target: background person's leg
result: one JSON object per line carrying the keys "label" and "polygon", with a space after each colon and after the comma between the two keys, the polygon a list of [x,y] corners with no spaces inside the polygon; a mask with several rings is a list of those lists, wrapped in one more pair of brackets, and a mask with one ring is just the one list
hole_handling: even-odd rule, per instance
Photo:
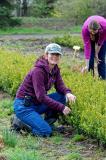
{"label": "background person's leg", "polygon": [[88,71],[91,72],[91,73],[94,77],[94,64],[95,50],[95,42],[91,42],[91,53],[89,62],[89,66]]}
{"label": "background person's leg", "polygon": [[98,65],[98,71],[99,77],[100,77],[105,80],[106,78],[106,41],[105,41],[100,50],[99,55],[98,53],[98,58],[101,60]]}

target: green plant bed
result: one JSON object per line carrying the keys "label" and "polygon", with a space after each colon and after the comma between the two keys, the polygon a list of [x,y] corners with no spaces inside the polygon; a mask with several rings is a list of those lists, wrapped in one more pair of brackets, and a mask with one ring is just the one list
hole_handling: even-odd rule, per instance
{"label": "green plant bed", "polygon": [[[60,64],[63,66],[61,66],[63,78],[67,86],[72,89],[72,92],[76,95],[77,99],[75,104],[69,104],[72,109],[71,115],[67,117],[67,121],[72,124],[77,130],[82,131],[90,136],[94,137],[102,143],[105,144],[106,142],[106,85],[105,81],[101,80],[96,77],[93,78],[90,74],[86,74],[82,75],[80,72],[76,71],[72,71],[71,64],[68,68],[65,62]],[[34,55],[22,55],[18,53],[15,52],[11,53],[9,51],[0,49],[0,88],[13,96],[15,95],[16,91],[23,79],[26,74],[30,69],[33,65],[36,58]]]}
{"label": "green plant bed", "polygon": [[106,85],[105,81],[103,81],[97,78],[92,78],[90,74],[84,75],[79,74],[81,73],[71,73],[71,74],[66,76],[64,79],[66,83],[71,88],[72,86],[72,89],[77,98],[77,100],[75,104],[71,105],[72,111],[72,112],[71,116],[68,117],[68,121],[74,125],[78,131],[82,131],[85,133],[86,133],[94,138],[96,138],[101,142],[104,144],[105,143],[106,143],[106,102],[106,96],[105,91]]}

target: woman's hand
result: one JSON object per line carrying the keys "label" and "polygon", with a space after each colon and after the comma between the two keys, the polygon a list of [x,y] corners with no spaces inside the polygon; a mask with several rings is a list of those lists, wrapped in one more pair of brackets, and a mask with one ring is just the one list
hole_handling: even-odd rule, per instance
{"label": "woman's hand", "polygon": [[81,73],[87,73],[88,72],[89,64],[89,59],[87,59],[85,60],[86,66],[83,67],[81,71]]}
{"label": "woman's hand", "polygon": [[87,73],[88,71],[88,67],[86,66],[81,69],[81,73]]}
{"label": "woman's hand", "polygon": [[68,115],[71,111],[72,110],[68,107],[66,105],[63,111],[63,114],[66,115]]}
{"label": "woman's hand", "polygon": [[97,64],[98,64],[102,61],[97,57],[99,56],[95,55],[95,59]]}
{"label": "woman's hand", "polygon": [[97,64],[99,64],[101,60],[98,58],[98,55],[101,48],[101,46],[96,45],[95,48],[95,59]]}
{"label": "woman's hand", "polygon": [[76,96],[70,93],[67,93],[66,95],[69,101],[70,102],[74,102],[75,104]]}

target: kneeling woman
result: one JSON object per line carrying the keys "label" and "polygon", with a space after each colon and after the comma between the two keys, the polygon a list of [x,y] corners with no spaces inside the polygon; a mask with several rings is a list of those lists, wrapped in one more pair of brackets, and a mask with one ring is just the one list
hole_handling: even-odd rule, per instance
{"label": "kneeling woman", "polygon": [[[29,72],[20,86],[16,94],[16,97],[14,103],[14,109],[15,113],[19,120],[20,120],[25,124],[31,127],[31,130],[33,135],[44,136],[50,136],[52,132],[52,129],[50,124],[56,121],[57,119],[57,113],[62,113],[65,115],[69,114],[71,110],[70,109],[66,104],[66,97],[70,102],[75,102],[76,97],[72,94],[70,89],[66,88],[60,74],[60,71],[58,67],[58,64],[62,55],[61,46],[55,43],[52,43],[47,46],[45,50],[45,54],[36,61],[35,65]],[[54,85],[56,92],[51,94],[47,94],[47,93],[51,88]],[[41,115],[42,114],[46,114],[45,115],[44,119]],[[56,119],[52,122],[50,121],[54,119]]]}

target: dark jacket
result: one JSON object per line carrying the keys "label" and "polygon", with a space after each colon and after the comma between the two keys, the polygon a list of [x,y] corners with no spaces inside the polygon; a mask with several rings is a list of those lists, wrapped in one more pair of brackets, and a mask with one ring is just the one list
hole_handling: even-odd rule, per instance
{"label": "dark jacket", "polygon": [[32,69],[26,76],[24,80],[20,86],[17,92],[16,97],[17,98],[24,98],[25,95],[28,95],[32,97],[35,104],[38,104],[43,103],[47,105],[47,106],[59,111],[63,111],[63,110],[65,106],[59,102],[56,101],[51,98],[47,95],[47,91],[49,91],[54,84],[54,86],[57,92],[61,93],[65,95],[66,93],[70,93],[71,92],[70,89],[66,88],[61,77],[60,72],[60,71],[57,65],[56,64],[50,73],[50,71],[48,61],[43,58],[42,58],[38,60],[37,61],[35,65]]}

